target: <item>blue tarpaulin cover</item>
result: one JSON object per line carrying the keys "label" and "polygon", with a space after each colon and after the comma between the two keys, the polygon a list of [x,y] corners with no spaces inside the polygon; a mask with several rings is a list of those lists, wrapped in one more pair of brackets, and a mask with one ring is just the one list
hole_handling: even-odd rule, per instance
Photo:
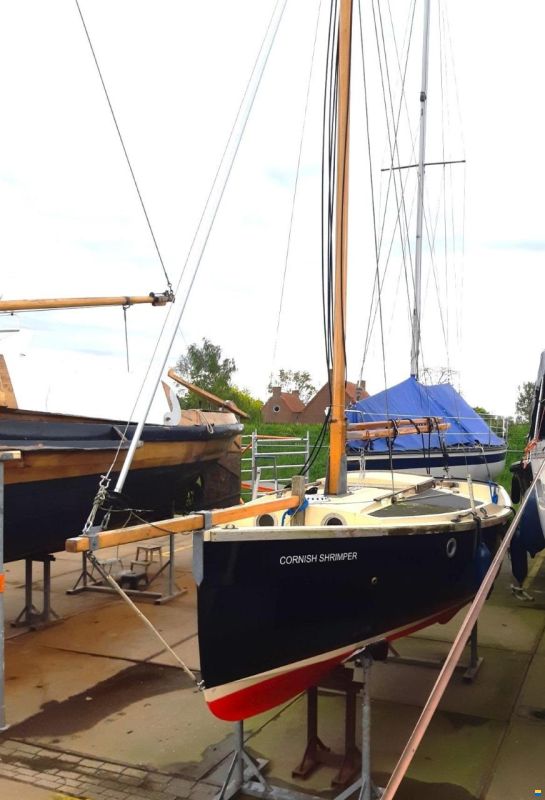
{"label": "blue tarpaulin cover", "polygon": [[[484,421],[450,384],[426,386],[412,377],[388,389],[355,403],[347,413],[348,422],[378,421],[388,419],[401,419],[425,417],[441,417],[450,424],[450,428],[442,433],[446,446],[503,445],[504,441],[493,433]],[[421,450],[424,442],[424,448],[439,449],[441,445],[438,433],[429,434],[402,435],[395,439],[393,449],[397,451],[408,451]],[[377,439],[370,442],[350,441],[348,446],[353,450],[366,449],[376,451],[388,451],[388,443],[386,439]]]}

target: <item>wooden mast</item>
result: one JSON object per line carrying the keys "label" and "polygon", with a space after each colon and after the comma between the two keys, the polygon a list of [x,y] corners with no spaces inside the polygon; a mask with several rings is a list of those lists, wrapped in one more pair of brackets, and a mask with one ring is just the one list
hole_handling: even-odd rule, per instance
{"label": "wooden mast", "polygon": [[341,0],[339,26],[338,71],[337,159],[335,262],[332,393],[330,436],[330,450],[326,493],[337,495],[346,492],[347,481],[346,474],[346,451],[345,386],[346,368],[345,345],[347,281],[348,190],[349,186],[349,117],[350,95],[350,71],[352,28],[352,0]]}

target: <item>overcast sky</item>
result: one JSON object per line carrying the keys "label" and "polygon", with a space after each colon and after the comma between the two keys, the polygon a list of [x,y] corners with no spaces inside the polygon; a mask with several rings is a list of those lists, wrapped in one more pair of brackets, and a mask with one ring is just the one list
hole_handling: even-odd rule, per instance
{"label": "overcast sky", "polygon": [[[543,97],[545,8],[538,0],[508,2],[432,0],[429,160],[467,158],[467,167],[428,168],[428,222],[435,231],[435,278],[426,247],[423,353],[428,367],[449,366],[458,371],[457,382],[467,400],[501,414],[513,413],[518,383],[534,379],[545,338],[539,300],[544,288]],[[164,290],[166,284],[120,146],[74,2],[67,0],[0,2],[0,101],[3,118],[0,134],[1,291],[4,298],[139,293]],[[285,299],[276,339],[280,288],[285,265],[293,192],[319,0],[290,0],[172,354],[172,363],[188,343],[209,337],[237,362],[236,382],[264,400],[270,372],[281,368],[308,369],[319,386],[325,381],[320,298],[320,134],[326,0],[322,4],[287,269]],[[167,270],[176,283],[272,8],[273,0],[81,0],[81,6]],[[138,382],[164,319],[165,310],[143,307],[127,312],[132,384],[125,386],[123,313],[120,309],[27,314],[0,325],[21,327],[23,335],[4,334],[0,343],[9,360],[21,406],[121,416],[130,412]],[[366,161],[360,60],[357,64],[353,104],[348,378],[359,376],[374,271],[368,167]],[[409,376],[408,306],[399,242],[394,242],[383,302],[386,378],[390,385]],[[374,180],[378,196],[384,199],[387,178],[379,170],[389,164],[369,2],[362,0],[368,71]],[[418,2],[407,86],[408,116],[400,129],[401,160],[410,163],[417,121],[422,7]],[[371,392],[384,389],[381,335],[376,326],[363,374]],[[401,49],[411,2],[391,0],[395,41]],[[407,204],[414,237],[414,186],[407,184]],[[441,226],[446,218],[448,272],[438,261],[445,239]],[[443,209],[442,174],[447,175],[450,198]],[[441,47],[444,70],[439,71],[439,17],[443,20]],[[391,14],[387,2],[381,3],[385,20]]]}

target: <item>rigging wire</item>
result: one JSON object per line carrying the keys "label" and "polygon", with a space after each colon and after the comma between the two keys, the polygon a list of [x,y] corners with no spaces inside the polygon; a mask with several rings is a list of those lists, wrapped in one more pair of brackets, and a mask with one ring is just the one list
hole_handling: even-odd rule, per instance
{"label": "rigging wire", "polygon": [[123,309],[124,329],[125,346],[126,362],[127,372],[130,372],[129,351],[128,331],[127,322],[127,310],[129,306],[125,305],[121,308]]}
{"label": "rigging wire", "polygon": [[334,207],[334,184],[336,176],[336,127],[337,83],[336,68],[338,56],[335,33],[338,14],[338,0],[331,4],[327,45],[326,66],[323,106],[322,171],[322,295],[325,355],[330,397],[331,402],[332,327],[332,300],[331,289],[333,277],[332,270],[333,259],[332,246],[333,215]]}
{"label": "rigging wire", "polygon": [[78,0],[74,0],[80,17],[81,21],[92,55],[105,95],[112,117],[125,157],[144,216],[161,266],[166,280],[169,294],[172,294],[172,284],[168,275],[151,223],[128,153],[110,98],[106,85],[90,35]]}
{"label": "rigging wire", "polygon": [[275,366],[284,294],[289,258],[295,208],[299,181],[304,137],[306,128],[310,91],[314,67],[316,47],[319,23],[320,19],[322,0],[319,0],[309,71],[308,81],[298,153],[295,179],[293,191],[288,234],[285,257],[279,304],[275,337],[273,349],[271,372],[270,381],[272,383]]}
{"label": "rigging wire", "polygon": [[[381,227],[378,252],[380,256],[386,221],[386,208],[391,185],[393,181],[397,212],[396,225],[393,232],[386,264],[382,281],[375,281],[373,288],[360,375],[360,380],[362,377],[372,332],[376,319],[377,311],[372,312],[372,305],[375,300],[375,293],[383,286],[397,227],[399,226],[403,262],[406,266],[408,254],[409,262],[412,266],[412,254],[409,233],[409,225],[405,200],[405,189],[408,179],[408,174],[403,184],[403,178],[397,175],[394,166],[400,164],[398,138],[405,83],[414,21],[415,4],[413,4],[405,64],[402,80],[400,101],[397,113],[394,112],[394,107],[382,19],[379,3],[379,26],[381,30],[380,39],[374,1],[372,7],[380,76],[390,159],[390,170],[388,180],[388,187],[385,202],[385,211]],[[400,188],[397,187],[400,180]],[[390,114],[392,119],[390,123]]]}
{"label": "rigging wire", "polygon": [[[447,175],[446,166],[443,162],[442,171],[443,215],[443,236],[444,240],[443,247],[444,256],[445,290],[445,298],[446,354],[447,368],[450,372],[449,322],[449,305],[448,301],[449,289],[449,260],[447,234],[447,190],[446,181]],[[446,74],[444,74],[443,32],[441,22],[441,15],[438,14],[439,47],[440,75],[440,96],[441,118],[441,129],[442,161],[446,162],[445,131],[445,94]]]}
{"label": "rigging wire", "polygon": [[[284,12],[287,0],[277,0],[272,12],[249,78],[206,201],[176,288],[177,294],[181,286],[188,266],[192,262],[193,272],[180,310],[177,310],[177,318],[169,333],[171,347],[177,332],[202,261],[202,256],[212,229],[246,124],[250,112]],[[166,334],[167,324],[171,319],[172,306],[164,320],[143,380],[128,421],[125,427],[125,434],[149,380],[160,347]],[[129,451],[122,466],[117,485],[120,491],[130,465],[131,457],[144,426],[145,419],[151,405],[152,396],[148,401],[145,414],[136,427]],[[122,449],[121,440],[108,471],[100,479],[98,492],[83,530],[88,530],[93,524],[99,493],[110,484],[112,472]],[[158,381],[168,358],[168,351],[161,360]],[[194,255],[194,248],[200,236],[201,245],[199,255]],[[227,163],[226,157],[230,148],[232,152],[231,162]],[[223,185],[219,186],[219,179],[222,172],[224,179]],[[207,229],[203,222],[208,215],[209,223]]]}
{"label": "rigging wire", "polygon": [[[386,415],[389,419],[385,345],[382,302],[382,295],[380,286],[379,255],[377,236],[377,224],[375,202],[375,190],[373,177],[371,144],[367,82],[365,63],[365,52],[363,34],[363,20],[361,6],[361,0],[358,0],[358,8],[360,41],[362,61],[362,70],[364,93],[364,103],[368,161],[373,229],[373,238],[375,254],[375,278],[378,289],[377,296],[377,303],[379,311],[379,320],[381,340],[383,372],[385,390],[385,399]],[[391,441],[388,439],[388,446],[392,486],[394,492],[394,479]]]}

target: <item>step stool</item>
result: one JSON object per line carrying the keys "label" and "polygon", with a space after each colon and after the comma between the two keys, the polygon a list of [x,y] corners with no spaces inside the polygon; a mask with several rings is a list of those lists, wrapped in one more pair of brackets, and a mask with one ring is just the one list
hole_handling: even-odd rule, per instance
{"label": "step stool", "polygon": [[150,565],[156,561],[155,556],[156,554],[160,571],[163,567],[163,562],[162,545],[138,545],[136,551],[136,555],[132,564],[145,564]]}

